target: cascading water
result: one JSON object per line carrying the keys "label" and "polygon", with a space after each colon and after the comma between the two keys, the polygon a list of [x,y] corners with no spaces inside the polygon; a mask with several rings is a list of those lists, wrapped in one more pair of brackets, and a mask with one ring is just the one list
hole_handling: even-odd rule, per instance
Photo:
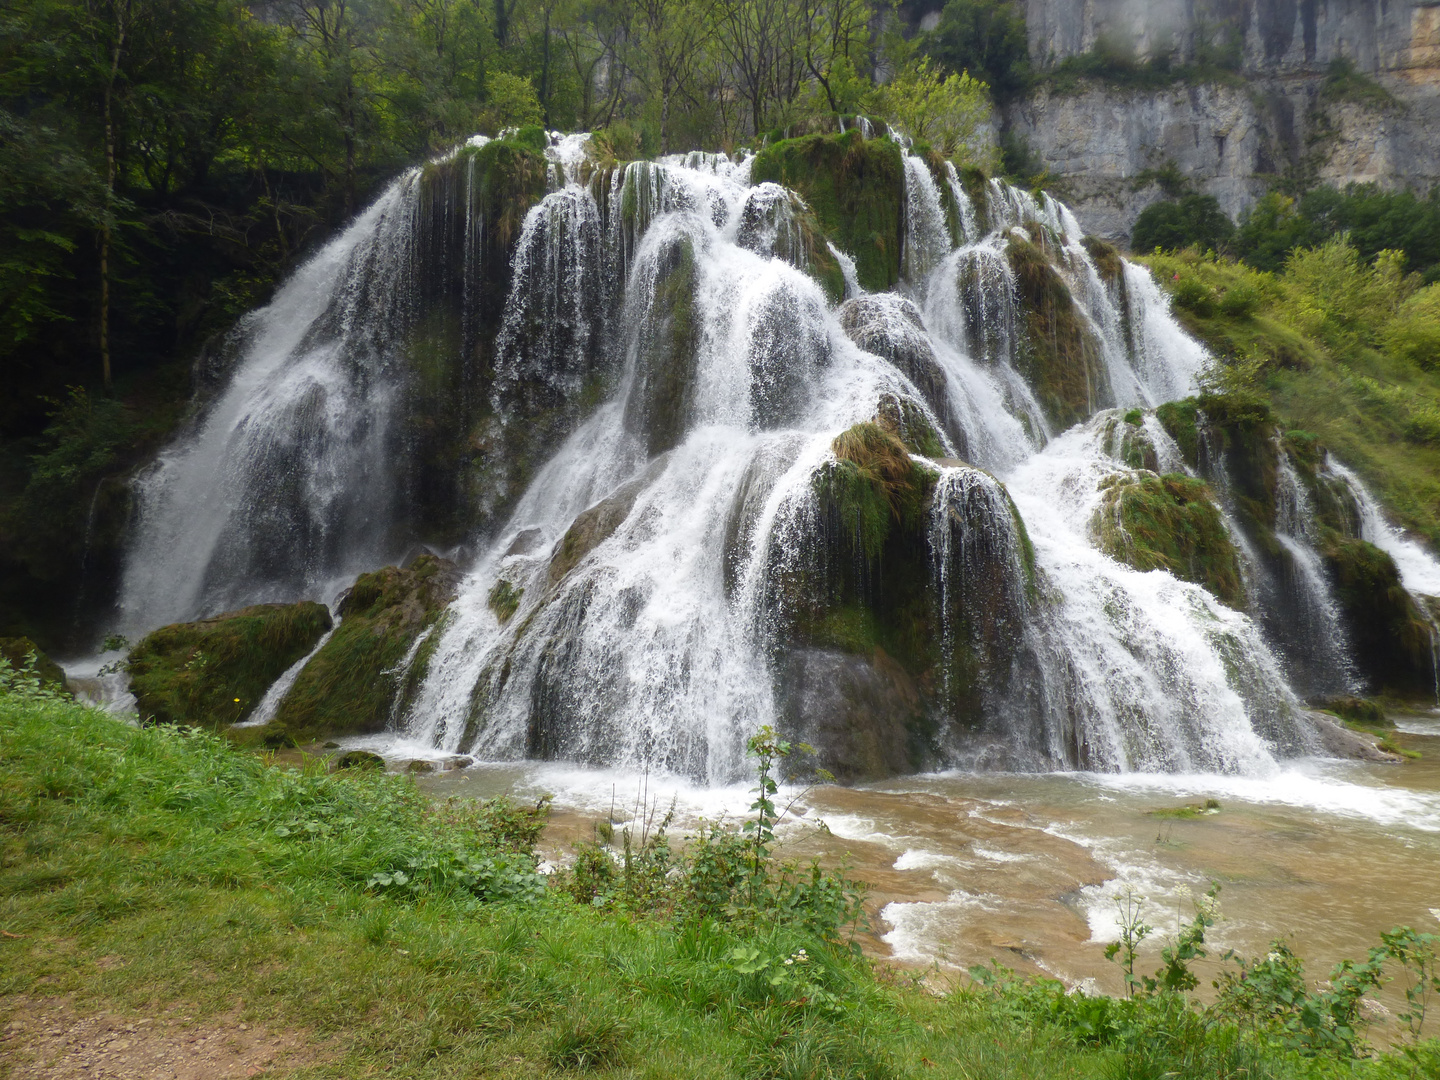
{"label": "cascading water", "polygon": [[398,397],[404,312],[416,276],[411,257],[418,193],[418,169],[398,180],[381,198],[289,280],[269,306],[248,316],[241,328],[241,351],[228,386],[195,422],[194,430],[167,449],[138,484],[138,531],[126,564],[120,599],[120,628],[133,637],[166,623],[252,603],[335,593],[357,574],[395,555],[397,479],[392,469],[392,413]]}
{"label": "cascading water", "polygon": [[[1088,533],[1100,481],[1127,468],[1109,452],[1098,420],[1075,428],[1056,418],[1158,404],[1190,393],[1205,353],[1180,330],[1144,269],[1103,273],[1064,206],[993,181],[980,208],[951,167],[938,183],[927,162],[906,152],[902,294],[862,294],[848,254],[827,248],[844,272],[846,303],[838,312],[808,273],[808,207],[783,187],[750,184],[748,163],[699,153],[605,169],[584,162],[582,138],[552,147],[549,192],[524,217],[492,357],[483,428],[492,454],[556,409],[572,416],[491,530],[477,533],[470,573],[416,665],[419,687],[400,719],[408,739],[495,760],[526,756],[657,767],[723,781],[741,769],[744,736],[761,724],[825,726],[827,710],[883,698],[884,723],[930,730],[921,763],[1256,772],[1301,746],[1289,690],[1253,621],[1162,571],[1136,572],[1098,552]],[[256,315],[230,387],[148,477],[122,602],[132,629],[263,599],[320,595],[404,550],[390,413],[407,388],[402,375],[418,173],[403,178]],[[892,462],[927,499],[914,541],[877,518],[886,548],[847,532],[837,434],[878,418],[893,432],[931,432],[925,451]],[[1077,389],[1040,378],[1017,258],[1043,258],[1084,368]],[[1143,424],[1167,470],[1180,456],[1151,416]],[[888,653],[907,648],[929,674],[904,670]],[[513,606],[492,603],[502,585]]]}

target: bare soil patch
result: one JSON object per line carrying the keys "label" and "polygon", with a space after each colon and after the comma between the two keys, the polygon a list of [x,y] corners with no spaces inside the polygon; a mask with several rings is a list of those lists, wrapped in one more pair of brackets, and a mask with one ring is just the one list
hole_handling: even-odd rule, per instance
{"label": "bare soil patch", "polygon": [[15,995],[0,998],[0,1076],[7,1080],[140,1080],[215,1080],[282,1075],[293,1069],[317,1063],[330,1055],[304,1031],[276,1029],[244,1022],[236,1015],[214,1017],[199,1021],[177,1013],[151,1017],[116,1012],[88,1011],[67,996],[50,998]]}

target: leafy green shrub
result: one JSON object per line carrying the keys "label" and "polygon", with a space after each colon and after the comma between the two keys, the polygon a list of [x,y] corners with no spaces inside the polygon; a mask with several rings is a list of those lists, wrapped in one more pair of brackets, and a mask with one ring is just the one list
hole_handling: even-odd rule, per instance
{"label": "leafy green shrub", "polygon": [[1207,317],[1213,314],[1217,305],[1217,297],[1215,291],[1197,277],[1183,276],[1174,284],[1172,291],[1172,297],[1176,305],[1202,317]]}
{"label": "leafy green shrub", "polygon": [[1266,300],[1261,290],[1249,282],[1241,282],[1222,292],[1218,305],[1221,313],[1232,318],[1249,318],[1257,312]]}
{"label": "leafy green shrub", "polygon": [[1223,250],[1227,248],[1235,230],[1233,222],[1220,208],[1218,201],[1212,196],[1189,194],[1177,200],[1164,200],[1151,204],[1138,217],[1132,231],[1131,248],[1139,253],[1160,250],[1175,251],[1194,246],[1204,249]]}
{"label": "leafy green shrub", "polygon": [[1430,372],[1440,367],[1440,285],[1431,285],[1417,292],[1404,301],[1380,333],[1385,346],[1390,353]]}

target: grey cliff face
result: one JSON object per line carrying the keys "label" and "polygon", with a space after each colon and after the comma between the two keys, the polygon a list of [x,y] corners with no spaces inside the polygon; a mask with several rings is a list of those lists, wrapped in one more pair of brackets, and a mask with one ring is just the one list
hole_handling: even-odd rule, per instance
{"label": "grey cliff face", "polygon": [[[1163,194],[1153,175],[1172,166],[1235,217],[1243,212],[1279,178],[1287,175],[1322,183],[1375,182],[1386,188],[1427,191],[1440,181],[1440,2],[1380,0],[1028,0],[1027,15],[1032,63],[1043,70],[1098,47],[1131,52],[1142,59],[1168,55],[1174,65],[1221,61],[1236,73],[1223,77],[1180,79],[1163,89],[1130,89],[1091,83],[1067,94],[1044,85],[1009,109],[1005,121],[1045,162],[1090,232],[1124,244],[1139,212]],[[1388,93],[1392,100],[1348,100],[1321,92],[1333,61],[1348,60],[1356,72]]]}

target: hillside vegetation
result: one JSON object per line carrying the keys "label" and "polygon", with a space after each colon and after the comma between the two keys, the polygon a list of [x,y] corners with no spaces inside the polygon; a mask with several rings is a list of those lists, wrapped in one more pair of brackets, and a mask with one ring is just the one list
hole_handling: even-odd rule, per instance
{"label": "hillside vegetation", "polygon": [[1317,247],[1293,249],[1277,272],[1257,270],[1239,260],[1194,248],[1141,258],[1172,296],[1177,317],[1218,357],[1208,392],[1267,403],[1284,429],[1312,436],[1363,477],[1400,524],[1440,543],[1440,288],[1405,270],[1404,255],[1384,250],[1367,262],[1344,234]]}

